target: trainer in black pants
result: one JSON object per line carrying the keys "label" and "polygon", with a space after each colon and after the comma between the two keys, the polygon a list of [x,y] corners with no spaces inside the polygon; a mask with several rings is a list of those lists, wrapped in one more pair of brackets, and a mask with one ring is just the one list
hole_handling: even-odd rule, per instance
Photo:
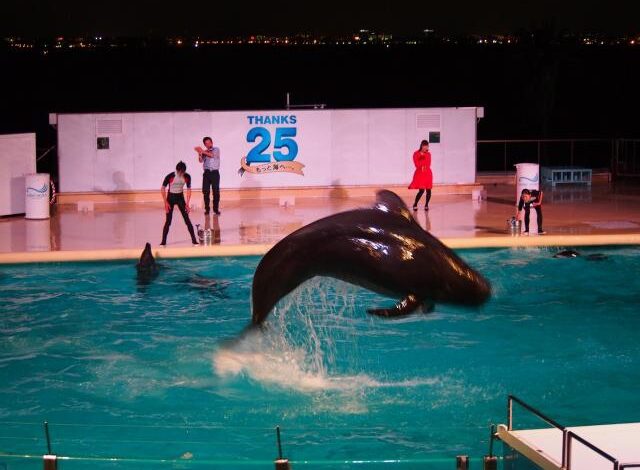
{"label": "trainer in black pants", "polygon": [[[537,218],[537,222],[538,232],[542,232],[543,222],[542,209],[540,205],[532,206],[536,210]],[[524,217],[525,227],[525,232],[529,232],[530,218],[530,205],[525,205],[524,209],[525,213]]]}
{"label": "trainer in black pants", "polygon": [[182,215],[192,240],[193,245],[198,243],[198,242],[195,236],[194,230],[188,214],[186,210],[186,203],[182,193],[177,194],[169,193],[167,199],[169,206],[169,210],[166,214],[166,220],[164,225],[161,245],[166,245],[167,237],[172,220],[173,209],[175,205],[177,205]]}
{"label": "trainer in black pants", "polygon": [[210,187],[213,191],[213,210],[215,214],[219,214],[220,188],[219,189],[220,179],[220,175],[218,170],[204,170],[203,179],[203,185],[202,189],[203,193],[205,210],[205,214],[209,214],[210,210],[210,203],[209,201]]}

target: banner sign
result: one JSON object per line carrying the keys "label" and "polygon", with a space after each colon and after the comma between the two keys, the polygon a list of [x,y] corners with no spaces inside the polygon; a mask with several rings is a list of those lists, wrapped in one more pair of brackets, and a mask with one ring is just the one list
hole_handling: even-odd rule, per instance
{"label": "banner sign", "polygon": [[298,121],[297,115],[283,114],[246,115],[250,127],[246,135],[246,142],[253,145],[245,157],[241,158],[241,168],[238,173],[250,172],[254,174],[275,173],[293,173],[304,176],[303,169],[305,165],[295,160],[298,156],[300,150],[297,139],[298,131],[297,125]]}
{"label": "banner sign", "polygon": [[279,172],[286,172],[298,174],[304,176],[303,169],[305,165],[298,162],[277,162],[261,164],[250,166],[247,162],[247,158],[243,157],[241,160],[241,173],[248,172],[256,174]]}

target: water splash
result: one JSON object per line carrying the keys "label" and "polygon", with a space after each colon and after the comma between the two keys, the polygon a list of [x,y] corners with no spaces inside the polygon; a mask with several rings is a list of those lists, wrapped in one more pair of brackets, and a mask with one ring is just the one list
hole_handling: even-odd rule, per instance
{"label": "water splash", "polygon": [[361,371],[358,362],[359,353],[358,335],[375,321],[356,308],[356,288],[349,284],[328,278],[315,278],[301,286],[277,305],[264,329],[251,331],[239,340],[216,351],[213,357],[213,367],[217,375],[224,378],[243,376],[269,386],[291,389],[304,393],[335,391],[352,395],[367,388],[411,387],[435,384],[438,379],[410,379],[394,382],[381,381]]}

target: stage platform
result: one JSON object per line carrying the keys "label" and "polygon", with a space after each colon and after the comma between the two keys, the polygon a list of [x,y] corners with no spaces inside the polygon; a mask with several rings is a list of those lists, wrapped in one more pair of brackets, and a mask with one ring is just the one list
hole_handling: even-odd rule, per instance
{"label": "stage platform", "polygon": [[[179,257],[225,255],[262,254],[273,244],[295,230],[317,219],[339,212],[372,205],[376,188],[369,187],[361,193],[338,193],[301,197],[287,194],[265,198],[233,198],[223,192],[220,216],[204,216],[200,195],[194,192],[193,199],[196,204],[191,214],[192,223],[214,230],[214,246],[192,247],[180,214],[174,214],[167,248],[158,248],[164,221],[164,214],[158,190],[154,202],[121,201],[106,203],[95,202],[86,210],[78,210],[78,205],[73,203],[60,204],[50,220],[26,220],[21,216],[0,218],[0,263],[97,259],[135,258],[148,240],[159,257]],[[445,194],[436,187],[428,213],[421,207],[413,214],[421,226],[453,247],[527,246],[537,245],[564,246],[609,244],[640,244],[640,184],[616,184],[594,182],[593,187],[558,187],[544,193],[544,226],[547,236],[511,237],[507,232],[507,219],[514,215],[516,200],[514,185],[484,183],[486,200],[473,199],[470,194]],[[404,189],[398,191],[408,205],[412,205],[414,192]]]}
{"label": "stage platform", "polygon": [[[563,437],[562,431],[556,428],[532,429],[510,431],[504,426],[499,427],[498,432],[500,439],[512,448],[545,470],[561,470],[565,469],[588,470],[610,470],[622,468],[640,468],[640,423],[626,423],[602,425],[567,427],[565,431],[572,433],[611,457],[607,458],[575,438],[572,439],[568,467],[562,465]],[[618,468],[612,460],[618,461]]]}
{"label": "stage platform", "polygon": [[[544,470],[620,470],[640,467],[640,422],[603,424],[583,426],[564,426],[535,408],[510,394],[507,401],[507,423],[498,425],[494,437],[504,443],[504,467],[513,470],[533,468],[531,463]],[[530,418],[535,417],[535,423],[545,423],[545,428],[533,428],[526,426],[516,425],[514,415],[514,405],[518,406],[519,420],[525,418],[521,413],[529,416],[527,423],[531,423]]]}

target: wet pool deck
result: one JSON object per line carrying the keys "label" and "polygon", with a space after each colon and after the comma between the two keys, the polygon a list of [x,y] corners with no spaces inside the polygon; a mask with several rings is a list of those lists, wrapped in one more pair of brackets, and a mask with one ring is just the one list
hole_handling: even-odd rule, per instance
{"label": "wet pool deck", "polygon": [[[175,211],[167,247],[158,248],[164,219],[161,203],[117,203],[96,204],[92,211],[78,211],[75,204],[60,205],[50,220],[25,220],[22,216],[0,218],[0,263],[101,259],[136,258],[147,241],[151,242],[158,257],[182,257],[223,255],[262,254],[274,243],[293,231],[315,220],[338,212],[371,205],[374,199],[373,187],[370,195],[349,198],[299,197],[282,207],[276,198],[225,200],[223,192],[220,216],[205,216],[201,208],[193,209],[191,216],[192,223],[213,229],[215,243],[211,246],[192,247],[180,213]],[[544,189],[544,227],[548,234],[514,237],[507,233],[507,221],[515,212],[515,186],[506,184],[484,184],[487,198],[481,201],[473,200],[470,195],[439,194],[436,187],[428,213],[421,209],[414,213],[419,224],[452,247],[541,246],[563,246],[621,244],[640,244],[640,182],[595,183],[591,186],[560,186]],[[407,193],[404,198],[409,206],[413,203]]]}

